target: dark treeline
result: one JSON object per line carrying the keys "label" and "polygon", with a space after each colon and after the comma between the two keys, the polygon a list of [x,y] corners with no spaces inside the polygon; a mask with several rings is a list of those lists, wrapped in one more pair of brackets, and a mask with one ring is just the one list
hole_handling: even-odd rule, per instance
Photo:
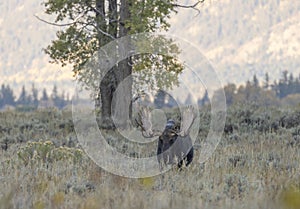
{"label": "dark treeline", "polygon": [[[226,99],[226,104],[229,106],[236,103],[244,103],[253,102],[259,105],[266,106],[278,106],[287,105],[294,106],[300,104],[300,74],[296,77],[294,77],[293,73],[289,73],[288,71],[283,71],[281,76],[279,79],[272,82],[270,81],[268,72],[266,74],[262,81],[259,81],[256,75],[255,75],[243,85],[238,85],[230,83],[223,87]],[[176,99],[167,93],[163,91],[158,91],[154,99],[154,108],[168,108],[177,106]],[[210,103],[209,95],[206,90],[204,94],[197,102],[199,106],[202,106]],[[184,102],[185,105],[193,104],[192,99],[192,95],[188,94],[186,99]],[[149,104],[148,99],[144,97],[144,103]],[[216,91],[214,96],[218,96],[221,91]]]}
{"label": "dark treeline", "polygon": [[[235,103],[254,102],[260,105],[269,106],[279,106],[283,104],[292,105],[299,105],[300,101],[300,73],[297,77],[287,71],[283,71],[280,79],[270,82],[268,73],[266,73],[263,81],[259,81],[255,74],[252,79],[247,81],[245,85],[227,84],[224,88],[227,106]],[[8,85],[2,84],[0,91],[0,110],[8,106],[17,108],[19,110],[27,111],[34,110],[38,108],[56,107],[60,109],[71,103],[69,96],[64,91],[60,92],[55,84],[53,87],[52,91],[49,95],[45,88],[41,92],[32,84],[31,88],[28,89],[23,85],[20,95],[16,97],[12,88]],[[154,103],[156,108],[169,107],[177,106],[175,98],[160,91],[159,91],[155,98]],[[201,106],[210,102],[206,91],[203,98],[199,99],[197,103]],[[189,95],[185,103],[190,104],[191,96]]]}
{"label": "dark treeline", "polygon": [[248,80],[245,85],[241,85],[237,87],[235,84],[227,84],[224,88],[226,99],[227,105],[231,105],[235,103],[242,102],[254,102],[260,105],[268,106],[272,106],[274,105],[278,106],[284,104],[293,106],[294,105],[300,105],[300,74],[296,77],[294,77],[293,73],[289,73],[288,71],[283,71],[280,79],[270,82],[268,73],[265,74],[265,78],[261,83],[255,74],[252,79],[253,80]]}
{"label": "dark treeline", "polygon": [[292,73],[288,73],[288,71],[285,71],[282,73],[282,77],[277,84],[275,81],[273,85],[271,85],[271,89],[274,90],[278,98],[283,98],[291,94],[299,94],[300,92],[300,73],[296,79]]}
{"label": "dark treeline", "polygon": [[51,93],[49,95],[45,87],[40,93],[33,83],[30,89],[28,89],[24,86],[22,87],[21,92],[19,96],[15,96],[12,88],[7,84],[2,84],[0,91],[0,109],[4,109],[7,107],[14,107],[22,111],[27,111],[34,110],[38,108],[56,107],[60,109],[64,108],[64,107],[70,103],[69,95],[63,91],[59,92],[57,87],[58,86],[54,85]]}

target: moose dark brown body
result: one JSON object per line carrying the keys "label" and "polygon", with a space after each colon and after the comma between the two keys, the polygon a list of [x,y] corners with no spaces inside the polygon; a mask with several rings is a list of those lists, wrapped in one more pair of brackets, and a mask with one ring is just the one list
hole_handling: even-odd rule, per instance
{"label": "moose dark brown body", "polygon": [[157,155],[158,161],[160,165],[167,164],[172,164],[177,163],[177,164],[180,169],[184,163],[187,166],[192,162],[194,153],[192,142],[192,141],[189,135],[185,136],[181,136],[176,133],[172,124],[171,125],[167,125],[164,131],[159,138],[158,143]]}
{"label": "moose dark brown body", "polygon": [[190,129],[196,117],[196,113],[192,107],[188,107],[183,110],[181,117],[180,125],[175,125],[175,122],[171,119],[169,119],[163,132],[156,130],[152,130],[151,115],[149,108],[141,108],[139,115],[139,119],[135,121],[142,129],[142,133],[144,137],[149,138],[155,136],[159,136],[157,154],[158,161],[160,165],[160,169],[164,165],[177,163],[178,167],[181,168],[183,164],[188,165],[192,162],[194,153],[192,141],[190,135],[189,136]]}

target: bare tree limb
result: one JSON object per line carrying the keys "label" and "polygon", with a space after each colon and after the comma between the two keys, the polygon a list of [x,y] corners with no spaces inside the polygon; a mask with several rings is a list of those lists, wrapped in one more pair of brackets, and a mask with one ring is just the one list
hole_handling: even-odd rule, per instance
{"label": "bare tree limb", "polygon": [[60,27],[70,26],[75,24],[79,22],[78,20],[86,15],[88,11],[82,11],[84,12],[79,13],[81,12],[78,12],[78,15],[75,19],[74,17],[74,21],[69,23],[64,23],[60,24],[53,22],[48,21],[43,19],[36,15],[34,15],[37,19],[47,24]]}
{"label": "bare tree limb", "polygon": [[198,0],[196,3],[189,5],[174,4],[172,4],[172,6],[186,9],[193,9],[197,11],[199,15],[200,11],[198,8],[196,8],[200,3],[204,3],[205,0]]}
{"label": "bare tree limb", "polygon": [[50,25],[61,27],[64,27],[73,25],[77,23],[77,24],[81,24],[84,26],[81,28],[86,28],[88,25],[93,26],[96,30],[104,35],[108,36],[109,37],[114,40],[115,40],[115,37],[114,37],[108,33],[102,30],[98,27],[97,27],[94,25],[90,23],[85,23],[77,21],[79,18],[79,17],[74,21],[70,23],[60,24],[52,22],[50,22],[41,18],[36,15],[34,15],[37,19],[41,21]]}
{"label": "bare tree limb", "polygon": [[52,22],[50,22],[41,18],[36,15],[34,15],[37,19],[41,21],[50,25],[62,27],[73,25],[78,21],[76,21],[70,23],[60,24]]}
{"label": "bare tree limb", "polygon": [[206,0],[201,0],[197,1],[195,4],[190,5],[186,5],[176,4],[172,4],[173,6],[183,8],[189,8],[196,9],[196,6],[199,5],[199,4],[204,2]]}
{"label": "bare tree limb", "polygon": [[107,36],[113,40],[117,39],[116,38],[110,34],[104,31],[95,25],[91,23],[93,22],[89,22],[89,23],[86,24],[92,26],[96,29],[96,30],[106,36]]}

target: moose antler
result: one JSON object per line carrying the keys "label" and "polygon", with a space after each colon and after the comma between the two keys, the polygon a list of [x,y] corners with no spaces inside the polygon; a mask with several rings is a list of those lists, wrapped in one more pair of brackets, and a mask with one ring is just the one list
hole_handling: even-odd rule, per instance
{"label": "moose antler", "polygon": [[[146,138],[151,138],[155,136],[158,136],[162,134],[162,131],[152,129],[151,117],[151,113],[148,107],[142,107],[139,112],[138,115],[139,120],[135,120],[138,125],[138,126],[142,128],[142,135]],[[192,106],[186,107],[183,111],[181,119],[181,124],[179,132],[175,130],[173,130],[174,133],[183,137],[188,135],[190,131],[190,127],[191,127],[196,117],[196,115]]]}
{"label": "moose antler", "polygon": [[178,135],[183,136],[187,136],[189,134],[190,130],[191,127],[197,115],[194,110],[193,106],[188,106],[188,107],[184,109],[182,115],[181,120],[181,124],[179,133],[177,133]]}
{"label": "moose antler", "polygon": [[139,122],[137,119],[135,120],[139,127],[140,126],[142,129],[142,135],[146,138],[151,138],[155,136],[159,136],[161,133],[161,131],[157,130],[152,130],[151,116],[151,112],[150,112],[149,108],[145,107],[142,107],[139,113],[138,112]]}

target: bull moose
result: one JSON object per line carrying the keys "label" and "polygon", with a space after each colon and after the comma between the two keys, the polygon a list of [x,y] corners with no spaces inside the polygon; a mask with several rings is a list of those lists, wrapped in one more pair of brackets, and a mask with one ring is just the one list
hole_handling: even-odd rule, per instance
{"label": "bull moose", "polygon": [[156,136],[159,136],[158,140],[157,153],[157,158],[161,169],[163,165],[165,165],[177,163],[178,168],[182,168],[183,164],[187,166],[191,163],[193,159],[194,151],[192,142],[191,138],[189,134],[190,129],[196,117],[193,108],[189,107],[184,110],[182,115],[181,120],[180,128],[176,125],[174,120],[169,119],[163,131],[154,130],[152,129],[151,116],[149,109],[145,108],[141,109],[139,116],[139,123],[137,120],[137,124],[142,128],[142,133],[144,137],[149,138]]}

